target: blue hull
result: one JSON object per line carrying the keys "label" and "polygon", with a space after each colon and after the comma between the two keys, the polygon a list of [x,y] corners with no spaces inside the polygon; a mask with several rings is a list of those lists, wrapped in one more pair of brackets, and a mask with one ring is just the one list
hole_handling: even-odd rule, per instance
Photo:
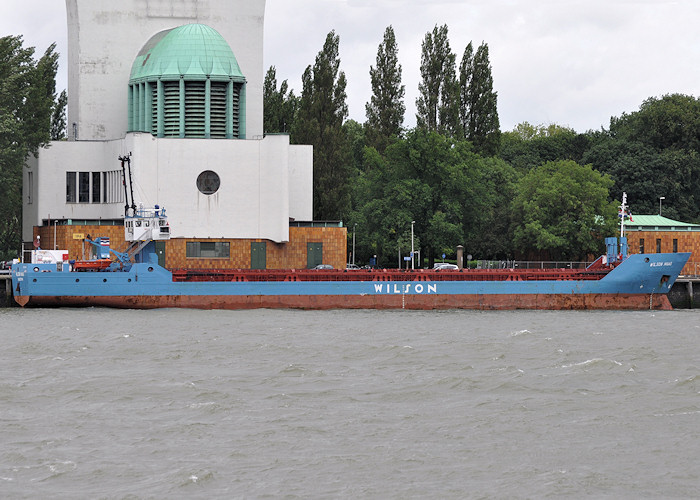
{"label": "blue hull", "polygon": [[288,307],[317,309],[334,308],[400,308],[423,309],[452,308],[483,309],[627,309],[670,308],[666,295],[690,257],[690,253],[632,255],[600,280],[471,281],[462,279],[453,281],[279,281],[231,282],[215,281],[173,282],[172,273],[152,262],[133,264],[128,271],[104,272],[77,272],[66,269],[58,270],[56,264],[22,264],[13,266],[12,277],[15,300],[21,305],[54,306],[103,306],[137,308],[180,307],[233,309],[261,307]]}

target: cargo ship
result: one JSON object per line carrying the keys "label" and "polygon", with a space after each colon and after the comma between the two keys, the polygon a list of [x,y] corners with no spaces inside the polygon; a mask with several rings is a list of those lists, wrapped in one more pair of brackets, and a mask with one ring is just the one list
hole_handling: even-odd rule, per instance
{"label": "cargo ship", "polygon": [[[125,252],[115,251],[98,238],[88,241],[98,249],[95,260],[71,261],[67,253],[35,250],[31,263],[14,264],[12,268],[12,286],[15,301],[22,306],[99,306],[123,308],[174,308],[225,309],[276,308],[323,309],[341,308],[386,309],[672,309],[667,294],[689,258],[691,253],[627,254],[626,239],[606,238],[607,253],[584,269],[494,269],[412,270],[381,269],[363,270],[305,269],[273,270],[223,270],[167,269],[159,265],[154,242],[171,237],[165,210],[156,206],[151,209],[140,208],[124,219],[125,239],[130,243]],[[624,221],[620,231],[624,235]]]}

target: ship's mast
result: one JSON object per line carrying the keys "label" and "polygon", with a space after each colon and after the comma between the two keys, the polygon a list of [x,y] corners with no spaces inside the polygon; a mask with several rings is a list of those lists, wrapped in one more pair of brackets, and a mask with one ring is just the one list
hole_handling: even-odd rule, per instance
{"label": "ship's mast", "polygon": [[624,228],[625,216],[627,212],[627,199],[626,192],[623,192],[623,196],[622,203],[619,208],[620,208],[620,238],[624,237]]}

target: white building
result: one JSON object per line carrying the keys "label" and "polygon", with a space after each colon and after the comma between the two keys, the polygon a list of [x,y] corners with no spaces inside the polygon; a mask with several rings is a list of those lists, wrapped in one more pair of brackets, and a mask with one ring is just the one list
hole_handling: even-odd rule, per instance
{"label": "white building", "polygon": [[263,48],[265,0],[66,0],[68,19],[68,78],[67,141],[53,142],[25,169],[23,239],[30,242],[37,227],[55,224],[66,226],[111,221],[116,224],[123,219],[125,200],[119,156],[131,154],[135,200],[147,206],[157,204],[167,209],[173,238],[227,238],[289,242],[289,219],[312,220],[312,146],[289,145],[288,135],[263,136]]}

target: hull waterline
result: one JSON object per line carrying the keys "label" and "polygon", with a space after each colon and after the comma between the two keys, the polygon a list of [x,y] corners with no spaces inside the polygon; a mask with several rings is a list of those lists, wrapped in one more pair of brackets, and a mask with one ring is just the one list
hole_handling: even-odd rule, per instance
{"label": "hull waterline", "polygon": [[591,309],[610,310],[673,310],[667,295],[655,294],[646,295],[634,294],[517,294],[479,295],[457,294],[455,295],[429,296],[394,295],[390,297],[382,296],[331,295],[305,296],[294,295],[274,296],[249,295],[237,296],[226,295],[208,296],[168,295],[118,296],[51,296],[17,297],[17,301],[21,306],[38,307],[105,307],[135,309],[174,308],[213,309],[231,310],[264,308],[275,309],[311,309],[316,310],[339,309],[388,309],[433,310],[458,309],[491,310],[531,309],[536,310],[587,310]]}

